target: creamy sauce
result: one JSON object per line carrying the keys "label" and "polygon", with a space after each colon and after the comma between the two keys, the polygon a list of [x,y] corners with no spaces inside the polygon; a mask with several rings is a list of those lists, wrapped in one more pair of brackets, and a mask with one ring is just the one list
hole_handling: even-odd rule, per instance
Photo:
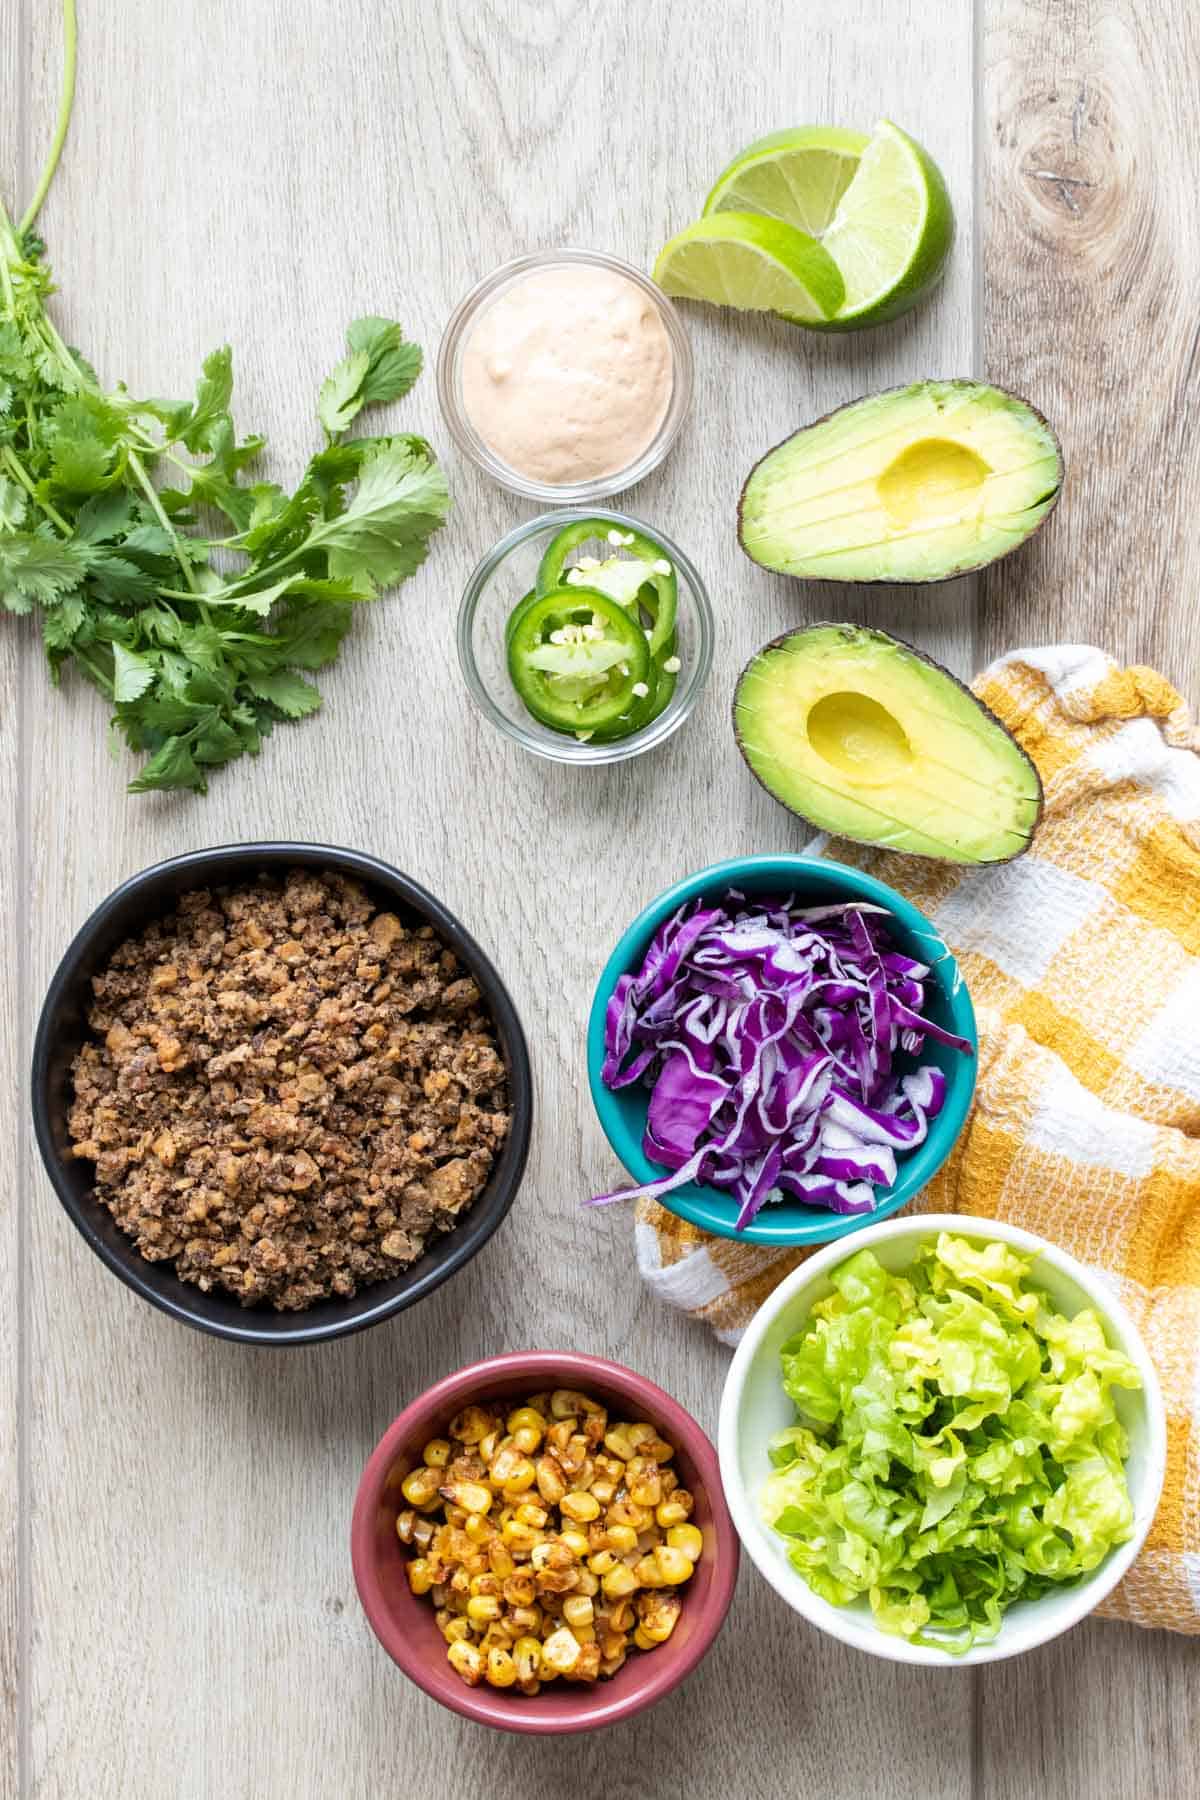
{"label": "creamy sauce", "polygon": [[481,313],[464,346],[461,369],[462,404],[472,427],[494,455],[518,473],[546,484],[567,485],[617,473],[636,461],[653,440],[669,408],[673,384],[672,350],[663,320],[652,298],[626,277],[593,265],[547,268],[520,278]]}

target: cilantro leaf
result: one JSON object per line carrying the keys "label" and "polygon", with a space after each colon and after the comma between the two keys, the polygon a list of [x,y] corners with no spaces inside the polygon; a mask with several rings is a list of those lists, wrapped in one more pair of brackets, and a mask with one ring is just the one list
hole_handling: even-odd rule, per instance
{"label": "cilantro leaf", "polygon": [[281,660],[294,667],[311,670],[322,668],[334,660],[353,619],[352,605],[327,603],[318,607],[304,605],[297,601],[284,600],[273,622],[272,639],[278,645]]}
{"label": "cilantro leaf", "polygon": [[136,701],[154,681],[156,672],[153,662],[146,657],[132,652],[119,642],[115,642],[112,647],[114,664],[113,697],[118,704]]}
{"label": "cilantro leaf", "polygon": [[321,423],[331,438],[343,431],[360,410],[362,404],[361,387],[370,367],[370,357],[366,351],[352,353],[338,365],[322,384],[318,400],[318,415]]}
{"label": "cilantro leaf", "polygon": [[267,701],[287,718],[297,719],[317,710],[321,705],[321,696],[316,687],[295,672],[285,669],[275,673],[249,678],[246,685],[257,698]]}
{"label": "cilantro leaf", "polygon": [[50,605],[80,585],[88,571],[90,559],[86,546],[52,540],[29,532],[0,535],[0,603],[13,612],[26,613],[35,604]]}
{"label": "cilantro leaf", "polygon": [[221,717],[213,715],[197,734],[192,745],[192,756],[196,762],[211,765],[220,765],[243,753],[244,745],[242,734]]}
{"label": "cilantro leaf", "polygon": [[361,404],[387,403],[403,397],[415,383],[422,369],[423,355],[419,345],[405,342],[399,324],[381,317],[368,315],[352,322],[347,331],[347,340],[352,350],[368,353],[370,361],[361,389]]}
{"label": "cilantro leaf", "polygon": [[100,546],[94,551],[90,560],[90,575],[96,592],[106,601],[112,603],[131,602],[140,604],[153,599],[156,592],[155,580],[136,564]]}
{"label": "cilantro leaf", "polygon": [[123,535],[127,545],[136,508],[133,496],[118,488],[96,495],[84,502],[77,512],[74,523],[74,538],[88,543],[101,544]]}
{"label": "cilantro leaf", "polygon": [[214,432],[227,415],[232,397],[233,384],[232,352],[229,346],[224,346],[209,355],[204,361],[194,403],[187,418],[182,422],[178,435],[185,447],[195,453],[212,448]]}
{"label": "cilantro leaf", "polygon": [[331,576],[352,578],[364,572],[380,587],[392,586],[412,573],[426,557],[429,536],[445,521],[450,501],[444,474],[438,466],[400,442],[382,441],[363,461],[359,483],[344,512],[334,519],[315,522],[309,536],[309,545],[326,549]]}
{"label": "cilantro leaf", "polygon": [[21,487],[15,482],[0,475],[0,532],[14,532],[19,528],[24,519],[27,507],[27,498]]}
{"label": "cilantro leaf", "polygon": [[170,561],[174,555],[172,541],[162,526],[154,523],[138,523],[122,535],[121,548],[124,555],[156,561]]}
{"label": "cilantro leaf", "polygon": [[121,433],[120,422],[101,398],[80,394],[63,401],[52,415],[45,435],[50,449],[50,465],[46,477],[49,483],[75,493],[91,493],[104,486],[112,472]]}
{"label": "cilantro leaf", "polygon": [[128,784],[128,792],[139,793],[163,789],[184,788],[201,793],[207,792],[207,783],[201,770],[195,762],[187,738],[172,734]]}

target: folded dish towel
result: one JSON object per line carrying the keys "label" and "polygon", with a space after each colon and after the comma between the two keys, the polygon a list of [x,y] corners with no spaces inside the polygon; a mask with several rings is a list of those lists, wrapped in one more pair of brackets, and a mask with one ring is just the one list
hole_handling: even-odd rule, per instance
{"label": "folded dish towel", "polygon": [[[1140,1559],[1101,1610],[1140,1625],[1200,1634],[1200,736],[1175,689],[1148,667],[1121,669],[1095,648],[1068,646],[1017,653],[990,666],[973,687],[1033,756],[1045,785],[1045,812],[1032,851],[1014,863],[976,872],[834,842],[824,852],[871,871],[921,906],[956,953],[975,1001],[981,1037],[976,1105],[953,1154],[912,1209],[1002,1218],[1052,1240],[1105,1275],[1139,1324],[1162,1381],[1169,1428],[1167,1475],[1160,1509]],[[637,1254],[643,1278],[661,1298],[705,1320],[725,1342],[735,1342],[760,1301],[806,1253],[773,1251],[710,1236],[645,1201],[636,1214]]]}

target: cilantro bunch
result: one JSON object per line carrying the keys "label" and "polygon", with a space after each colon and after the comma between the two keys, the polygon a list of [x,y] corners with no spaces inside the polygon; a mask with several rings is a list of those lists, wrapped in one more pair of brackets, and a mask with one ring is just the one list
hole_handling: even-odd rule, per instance
{"label": "cilantro bunch", "polygon": [[182,788],[205,792],[208,770],[258,749],[277,721],[300,719],[321,705],[308,674],[334,661],[357,604],[404,580],[419,566],[450,505],[446,482],[428,442],[418,436],[348,436],[361,408],[402,398],[421,372],[422,353],[391,320],[365,316],[348,327],[347,354],[320,387],[317,409],[325,440],[293,492],[253,476],[265,439],[237,436],[231,411],[233,368],[228,346],[207,357],[193,400],[135,399],[123,385],[105,392],[89,362],[63,342],[45,308],[53,286],[32,224],[56,165],[71,105],[74,58],[74,6],[67,0],[67,78],[56,140],[34,201],[16,226],[0,202],[0,604],[15,613],[38,612],[53,681],[69,663],[112,702],[114,727],[131,749],[148,755],[130,791]]}

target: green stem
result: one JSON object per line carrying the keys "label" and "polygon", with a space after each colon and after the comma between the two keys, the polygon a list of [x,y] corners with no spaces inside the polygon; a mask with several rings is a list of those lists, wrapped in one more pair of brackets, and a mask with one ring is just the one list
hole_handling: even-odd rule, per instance
{"label": "green stem", "polygon": [[137,453],[131,450],[127,454],[128,464],[161,526],[171,540],[177,562],[181,569],[190,597],[198,597],[194,575],[179,538]]}
{"label": "green stem", "polygon": [[0,459],[34,502],[51,522],[67,537],[72,536],[72,528],[57,510],[49,502],[44,500],[38,495],[36,487],[13,450],[9,445],[4,450]]}
{"label": "green stem", "polygon": [[16,308],[15,297],[9,265],[9,243],[12,239],[12,232],[0,201],[0,288],[2,288],[5,310],[11,318],[15,318]]}
{"label": "green stem", "polygon": [[82,648],[74,644],[71,653],[76,661],[83,666],[95,683],[110,700],[114,697],[114,683],[102,669],[98,667]]}
{"label": "green stem", "polygon": [[77,50],[77,25],[75,0],[63,0],[64,40],[64,61],[63,80],[55,134],[34,194],[17,228],[18,236],[23,237],[37,218],[58,166],[68,129],[74,100]]}

